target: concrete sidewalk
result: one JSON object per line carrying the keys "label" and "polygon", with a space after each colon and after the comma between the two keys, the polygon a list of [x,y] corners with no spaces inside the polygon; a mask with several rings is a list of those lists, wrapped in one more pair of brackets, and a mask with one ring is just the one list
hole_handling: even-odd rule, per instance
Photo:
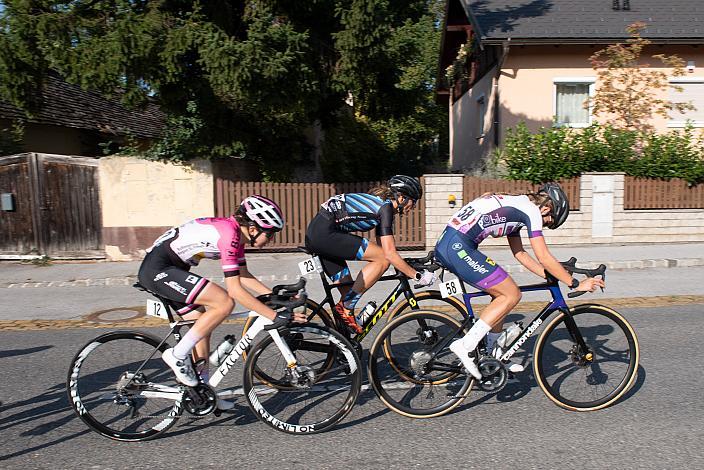
{"label": "concrete sidewalk", "polygon": [[[129,285],[135,281],[140,261],[120,262],[91,261],[53,262],[45,266],[3,260],[0,264],[0,288],[69,287],[112,285]],[[609,270],[632,270],[654,268],[674,268],[704,266],[704,243],[679,244],[559,246],[551,248],[552,253],[561,261],[573,256],[578,259],[578,267],[594,267],[601,263],[606,264]],[[303,253],[248,253],[247,258],[251,268],[264,282],[285,282],[296,279],[299,275],[297,264],[308,256]],[[525,272],[524,268],[514,260],[508,247],[487,247],[484,252],[511,273]],[[218,262],[206,260],[193,271],[216,280],[223,280]],[[425,252],[402,252],[402,256],[423,256]]]}

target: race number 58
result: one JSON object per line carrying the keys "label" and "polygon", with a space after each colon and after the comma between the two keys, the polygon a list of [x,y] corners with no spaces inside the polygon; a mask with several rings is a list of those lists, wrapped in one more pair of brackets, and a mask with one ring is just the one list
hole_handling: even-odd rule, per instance
{"label": "race number 58", "polygon": [[442,282],[439,286],[442,297],[445,298],[457,295],[461,293],[461,285],[459,279],[453,279],[451,280]]}

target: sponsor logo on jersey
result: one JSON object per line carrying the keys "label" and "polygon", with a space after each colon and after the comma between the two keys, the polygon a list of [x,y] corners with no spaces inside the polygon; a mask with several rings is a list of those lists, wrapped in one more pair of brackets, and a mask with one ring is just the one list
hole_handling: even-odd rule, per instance
{"label": "sponsor logo on jersey", "polygon": [[187,282],[194,285],[197,283],[198,279],[198,277],[194,275],[190,275],[184,280]]}
{"label": "sponsor logo on jersey", "polygon": [[176,291],[184,295],[186,295],[187,291],[188,290],[176,282],[174,281],[168,281],[163,283]]}
{"label": "sponsor logo on jersey", "polygon": [[482,229],[483,228],[493,225],[501,224],[506,222],[506,217],[495,214],[486,214],[481,217],[479,224]]}
{"label": "sponsor logo on jersey", "polygon": [[457,251],[463,248],[463,245],[460,243],[454,243],[452,246],[453,249]]}
{"label": "sponsor logo on jersey", "polygon": [[154,282],[158,281],[168,276],[168,274],[164,272],[159,272],[154,278]]}
{"label": "sponsor logo on jersey", "polygon": [[489,270],[482,264],[473,259],[467,254],[465,250],[457,251],[457,256],[464,260],[471,269],[475,272],[482,274],[486,274]]}

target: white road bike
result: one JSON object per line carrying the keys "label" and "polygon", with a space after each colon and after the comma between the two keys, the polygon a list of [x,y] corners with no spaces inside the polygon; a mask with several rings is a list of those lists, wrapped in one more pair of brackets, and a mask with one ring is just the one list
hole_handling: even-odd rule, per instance
{"label": "white road bike", "polygon": [[[78,417],[91,429],[108,438],[124,441],[139,441],[151,439],[163,433],[176,423],[184,410],[195,416],[218,414],[216,387],[246,352],[241,392],[257,418],[275,429],[291,434],[307,434],[325,431],[340,422],[351,410],[360,392],[362,378],[359,358],[350,342],[337,332],[317,325],[288,323],[292,310],[305,304],[304,278],[295,284],[274,287],[274,293],[264,300],[279,312],[279,317],[273,322],[252,312],[258,318],[213,372],[208,382],[189,387],[177,382],[174,374],[160,356],[170,346],[166,341],[172,336],[179,342],[182,328],[191,326],[194,322],[177,319],[167,301],[152,292],[159,301],[163,317],[169,319],[170,331],[164,339],[138,331],[115,331],[97,337],[82,347],[71,362],[67,380],[69,400]],[[254,342],[255,338],[264,330],[269,334]]]}

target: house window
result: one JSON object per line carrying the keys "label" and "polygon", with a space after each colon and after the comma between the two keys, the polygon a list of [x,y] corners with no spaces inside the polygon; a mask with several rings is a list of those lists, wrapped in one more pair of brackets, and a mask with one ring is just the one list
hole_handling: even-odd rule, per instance
{"label": "house window", "polygon": [[671,111],[668,127],[677,128],[685,127],[688,122],[695,127],[704,127],[704,78],[686,77],[682,77],[669,80],[671,84],[680,87],[683,91],[678,91],[670,87],[668,98],[672,103],[689,103],[693,105],[695,109],[680,113],[676,111]]}
{"label": "house window", "polygon": [[476,100],[477,106],[477,119],[476,138],[477,140],[481,139],[485,137],[485,132],[486,104],[486,100],[484,95],[480,95]]}
{"label": "house window", "polygon": [[554,87],[555,91],[554,102],[554,107],[555,125],[559,126],[580,127],[588,126],[591,122],[591,112],[589,108],[585,107],[589,98],[593,95],[594,79],[587,77],[575,77],[573,78],[560,78],[554,79]]}

